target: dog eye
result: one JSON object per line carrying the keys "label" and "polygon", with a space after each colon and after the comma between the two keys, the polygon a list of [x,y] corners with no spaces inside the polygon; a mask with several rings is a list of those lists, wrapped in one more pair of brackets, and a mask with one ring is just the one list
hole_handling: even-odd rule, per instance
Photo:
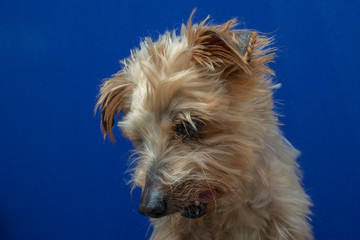
{"label": "dog eye", "polygon": [[197,134],[197,132],[202,125],[203,124],[202,121],[198,120],[193,120],[193,124],[189,123],[191,122],[184,121],[180,123],[176,124],[175,129],[176,134],[178,138],[187,137],[191,137]]}

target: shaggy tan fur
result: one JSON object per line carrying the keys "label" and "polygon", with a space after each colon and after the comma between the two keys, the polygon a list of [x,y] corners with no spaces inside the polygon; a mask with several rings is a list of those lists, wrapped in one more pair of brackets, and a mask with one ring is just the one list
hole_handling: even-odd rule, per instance
{"label": "shaggy tan fur", "polygon": [[[158,187],[169,199],[169,215],[151,220],[154,229],[151,239],[166,240],[215,239],[219,240],[236,239],[312,239],[311,227],[308,222],[310,200],[301,186],[300,172],[296,159],[299,153],[283,136],[279,129],[277,116],[274,111],[273,91],[280,86],[272,84],[272,70],[266,65],[273,60],[273,50],[270,46],[271,39],[246,30],[235,30],[236,20],[231,20],[222,25],[207,25],[207,18],[199,24],[191,24],[191,16],[187,26],[183,25],[179,35],[174,32],[167,32],[154,42],[149,37],[143,41],[140,48],[132,51],[131,56],[123,61],[123,69],[109,79],[105,80],[101,88],[97,105],[102,111],[102,126],[105,137],[108,133],[114,141],[112,130],[114,123],[114,114],[125,113],[118,124],[126,137],[133,141],[136,148],[134,157],[136,166],[132,175],[133,184],[144,189],[147,183],[146,176],[151,171],[155,172]],[[182,209],[197,199],[201,193],[210,191],[216,195],[216,199],[209,203],[205,215],[196,219],[183,218],[180,214]],[[178,134],[176,128],[179,124],[192,129],[195,133]]]}

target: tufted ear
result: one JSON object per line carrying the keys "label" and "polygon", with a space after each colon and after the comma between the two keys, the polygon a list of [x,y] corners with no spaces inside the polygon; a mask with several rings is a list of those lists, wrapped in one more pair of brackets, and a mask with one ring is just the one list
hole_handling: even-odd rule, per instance
{"label": "tufted ear", "polygon": [[114,125],[114,114],[118,115],[122,111],[127,111],[126,107],[129,104],[126,104],[132,84],[128,79],[126,79],[123,73],[119,72],[111,78],[104,81],[100,89],[100,92],[98,97],[98,101],[95,107],[95,112],[99,107],[101,111],[101,121],[102,129],[104,133],[104,139],[108,133],[112,141],[116,141],[115,140],[112,129]]}
{"label": "tufted ear", "polygon": [[218,69],[228,73],[239,70],[240,69],[248,73],[250,72],[249,63],[251,60],[251,54],[255,46],[257,34],[256,32],[235,30],[233,28],[237,24],[235,18],[222,25],[210,25],[212,26],[205,25],[208,18],[207,18],[198,25],[191,25],[191,15],[187,25],[188,41],[189,45],[194,47],[193,54],[193,58],[197,63],[213,70]]}

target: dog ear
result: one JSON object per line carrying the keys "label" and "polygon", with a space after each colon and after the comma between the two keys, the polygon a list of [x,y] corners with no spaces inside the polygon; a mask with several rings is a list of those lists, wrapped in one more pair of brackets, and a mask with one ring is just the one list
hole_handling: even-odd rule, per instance
{"label": "dog ear", "polygon": [[119,72],[111,78],[104,81],[100,89],[100,92],[98,97],[98,101],[95,107],[95,112],[99,107],[101,111],[101,123],[102,129],[104,133],[104,139],[108,133],[112,142],[116,141],[115,140],[112,129],[114,125],[114,114],[118,115],[123,111],[127,112],[126,105],[126,99],[129,94],[131,87],[132,83],[127,79],[125,77],[123,73]]}
{"label": "dog ear", "polygon": [[193,59],[199,64],[213,70],[218,69],[228,73],[235,71],[240,69],[248,73],[250,72],[249,65],[251,59],[251,55],[256,43],[257,32],[233,30],[231,29],[237,24],[235,19],[233,19],[220,26],[213,25],[209,26],[205,25],[207,18],[198,25],[191,25],[191,15],[187,25],[188,42],[190,46],[194,46],[193,55]]}

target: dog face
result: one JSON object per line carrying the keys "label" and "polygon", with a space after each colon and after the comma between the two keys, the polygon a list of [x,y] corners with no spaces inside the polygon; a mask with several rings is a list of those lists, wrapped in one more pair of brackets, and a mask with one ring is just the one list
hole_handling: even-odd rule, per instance
{"label": "dog face", "polygon": [[145,39],[140,48],[132,52],[131,56],[123,61],[123,69],[111,78],[104,81],[97,106],[102,109],[102,126],[105,137],[108,133],[114,141],[112,130],[114,123],[114,114],[125,113],[118,123],[125,137],[132,141],[135,147],[135,157],[136,164],[132,176],[133,184],[142,188],[142,199],[138,210],[144,215],[156,218],[175,213],[181,213],[183,217],[198,218],[211,211],[214,202],[226,198],[240,198],[251,192],[250,185],[256,151],[260,148],[261,134],[265,131],[270,131],[275,122],[272,112],[271,82],[265,78],[272,72],[264,65],[272,59],[271,49],[265,50],[270,40],[258,36],[255,32],[232,30],[236,22],[232,20],[220,26],[206,26],[206,19],[198,25],[192,25],[190,18],[187,26],[183,26],[180,35],[173,33],[164,33],[155,43],[150,39]]}

